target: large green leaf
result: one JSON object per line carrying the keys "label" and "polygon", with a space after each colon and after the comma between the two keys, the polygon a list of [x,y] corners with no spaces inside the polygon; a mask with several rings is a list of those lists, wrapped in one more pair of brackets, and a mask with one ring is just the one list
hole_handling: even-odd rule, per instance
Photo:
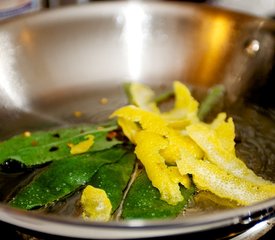
{"label": "large green leaf", "polygon": [[112,205],[112,213],[116,210],[120,204],[123,197],[124,191],[131,177],[135,163],[136,157],[133,152],[129,152],[122,157],[119,161],[115,163],[102,166],[92,179],[89,184],[95,187],[99,188],[104,189],[110,200]]}
{"label": "large green leaf", "polygon": [[194,187],[187,189],[181,186],[181,190],[184,200],[176,205],[171,205],[160,199],[160,195],[159,190],[153,187],[144,170],[136,179],[132,185],[126,197],[123,205],[122,216],[123,219],[157,219],[174,218],[178,216],[183,210],[187,205],[194,192]]}
{"label": "large green leaf", "polygon": [[38,176],[29,184],[20,191],[10,203],[14,207],[26,209],[32,209],[36,207],[40,207],[58,200],[69,194],[88,182],[102,165],[118,162],[127,152],[124,148],[118,147],[113,147],[113,148],[97,152],[91,152],[79,155],[72,156],[68,158],[53,162]]}
{"label": "large green leaf", "polygon": [[32,133],[28,136],[21,134],[11,138],[5,141],[0,144],[0,164],[4,163],[7,160],[11,159],[19,161],[27,166],[31,166],[45,163],[51,161],[62,159],[70,156],[70,149],[67,143],[71,143],[75,144],[85,140],[85,136],[91,134],[95,137],[93,146],[88,150],[91,152],[107,149],[121,142],[115,139],[108,140],[106,136],[108,132],[117,128],[117,125],[108,126],[99,130],[98,126],[80,126],[68,128],[56,129],[48,131],[40,131]]}

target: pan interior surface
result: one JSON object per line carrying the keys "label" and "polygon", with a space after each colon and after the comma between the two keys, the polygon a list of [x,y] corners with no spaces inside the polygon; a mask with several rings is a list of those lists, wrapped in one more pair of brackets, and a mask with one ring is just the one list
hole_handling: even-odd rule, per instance
{"label": "pan interior surface", "polygon": [[[158,92],[168,89],[175,80],[185,83],[197,90],[198,94],[217,84],[223,84],[226,88],[230,114],[240,121],[244,120],[252,124],[260,125],[264,130],[254,137],[262,137],[272,142],[274,138],[275,101],[270,89],[274,89],[273,72],[275,43],[274,38],[275,24],[269,20],[228,11],[200,4],[115,2],[117,3],[93,3],[85,6],[71,7],[22,16],[17,19],[2,22],[0,30],[0,130],[1,140],[26,131],[33,131],[85,123],[99,123],[106,120],[113,110],[128,103],[123,87],[126,82],[138,82],[147,84]],[[251,206],[228,210],[219,210],[214,214],[210,211],[203,213],[190,212],[190,216],[169,221],[128,221],[104,223],[90,223],[71,218],[23,211],[11,208],[4,204],[0,206],[0,220],[25,228],[40,232],[71,237],[105,239],[147,238],[196,232],[239,224],[243,225],[265,219],[272,215],[275,199],[271,199]],[[260,175],[274,182],[275,159],[271,157],[267,160],[252,159],[248,164]],[[248,109],[240,105],[245,97],[252,103]],[[271,152],[263,154],[263,159],[273,156],[275,147],[271,146]],[[76,117],[75,112],[83,113],[82,117]],[[247,133],[243,130],[246,137],[252,137]],[[2,191],[8,191],[1,184]]]}

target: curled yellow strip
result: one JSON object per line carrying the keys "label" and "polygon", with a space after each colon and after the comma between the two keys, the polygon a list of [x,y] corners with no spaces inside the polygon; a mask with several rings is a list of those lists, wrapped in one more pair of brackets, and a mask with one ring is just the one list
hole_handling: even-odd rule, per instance
{"label": "curled yellow strip", "polygon": [[175,81],[173,87],[174,87],[175,97],[175,102],[174,107],[171,111],[163,113],[162,114],[163,117],[168,121],[170,126],[178,129],[183,128],[193,122],[197,122],[198,120],[197,114],[198,110],[199,103],[192,97],[191,93],[187,87],[183,84],[178,81]]}
{"label": "curled yellow strip", "polygon": [[155,102],[154,103],[155,94],[153,90],[146,85],[141,83],[135,82],[133,83],[131,83],[129,87],[129,93],[131,97],[132,104],[133,104],[143,109],[154,112],[159,113],[159,110]]}
{"label": "curled yellow strip", "polygon": [[210,128],[214,131],[217,138],[221,143],[221,144],[225,150],[226,149],[229,153],[234,154],[235,154],[235,140],[234,142],[235,136],[235,127],[232,118],[228,118],[226,121],[226,117],[227,118],[226,113],[222,112],[217,115],[217,116],[210,125]]}
{"label": "curled yellow strip", "polygon": [[179,183],[186,187],[186,188],[190,188],[191,186],[191,181],[188,175],[186,174],[183,175],[181,174],[176,166],[168,166],[168,173],[170,177],[170,178],[173,182],[177,184]]}
{"label": "curled yellow strip", "polygon": [[160,152],[164,156],[166,163],[171,164],[175,164],[177,160],[181,158],[180,152],[182,148],[184,148],[189,151],[192,155],[198,158],[202,158],[204,155],[204,153],[200,148],[190,137],[172,129],[169,129],[167,139],[169,143],[169,145],[165,149]]}
{"label": "curled yellow strip", "polygon": [[181,174],[192,174],[194,183],[198,188],[202,190],[206,190],[210,191],[220,197],[230,199],[236,201],[242,205],[249,205],[273,197],[275,193],[274,191],[267,191],[266,187],[262,185],[257,185],[238,177],[229,173],[221,168],[207,161],[200,160],[196,159],[191,155],[184,154],[181,160],[177,160],[177,165]]}
{"label": "curled yellow strip", "polygon": [[131,142],[135,144],[135,139],[134,139],[137,133],[141,130],[138,124],[125,118],[121,117],[119,117],[118,120],[118,124],[122,129],[124,134]]}
{"label": "curled yellow strip", "polygon": [[167,140],[158,134],[146,131],[141,131],[135,136],[136,144],[135,153],[140,160],[144,166],[147,174],[153,185],[154,186],[159,189],[161,195],[161,199],[169,203],[170,204],[174,205],[183,200],[183,197],[180,192],[179,183],[182,180],[171,171],[167,166],[164,159],[160,154],[160,150],[165,148],[168,144]]}
{"label": "curled yellow strip", "polygon": [[134,123],[136,123],[140,124],[142,129],[145,130],[149,130],[152,132],[157,133],[163,136],[167,135],[168,133],[167,127],[167,123],[159,114],[147,111],[138,107],[132,105],[128,105],[119,109],[112,113],[111,118],[116,117],[123,118]]}
{"label": "curled yellow strip", "polygon": [[158,188],[161,194],[162,199],[171,204],[175,204],[183,199],[179,190],[179,183],[183,184],[187,189],[190,185],[190,180],[186,174],[192,174],[192,178],[198,189],[210,191],[220,197],[233,200],[242,205],[248,205],[275,196],[275,184],[256,175],[252,170],[247,167],[243,161],[236,156],[235,151],[235,129],[232,117],[227,119],[226,113],[221,113],[209,124],[200,121],[197,116],[198,108],[198,102],[192,97],[190,92],[186,86],[179,82],[174,82],[174,89],[176,98],[174,108],[170,111],[165,113],[143,109],[139,107],[131,105],[120,108],[113,113],[110,117],[118,117],[118,122],[125,134],[136,146],[135,152],[145,168],[148,176],[154,186]]}
{"label": "curled yellow strip", "polygon": [[186,128],[188,134],[200,147],[205,153],[208,160],[215,164],[229,173],[241,178],[246,181],[249,181],[253,183],[259,184],[264,183],[262,184],[270,183],[255,174],[252,170],[247,167],[243,161],[238,158],[235,154],[234,147],[234,139],[232,139],[235,133],[230,131],[234,131],[232,119],[229,119],[227,123],[225,121],[220,125],[223,127],[216,127],[216,122],[214,122],[214,128],[211,124],[199,123],[191,125]]}

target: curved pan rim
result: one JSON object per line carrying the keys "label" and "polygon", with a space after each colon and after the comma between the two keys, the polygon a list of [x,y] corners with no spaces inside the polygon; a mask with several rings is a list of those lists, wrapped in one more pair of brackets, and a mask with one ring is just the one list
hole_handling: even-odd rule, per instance
{"label": "curved pan rim", "polygon": [[[238,224],[245,224],[266,219],[274,213],[275,197],[274,198],[249,206],[215,213],[196,216],[191,216],[187,218],[164,221],[142,221],[138,220],[117,222],[99,223],[95,223],[51,215],[44,215],[39,213],[26,211],[12,208],[4,204],[0,204],[0,220],[20,227],[44,233],[62,236],[82,238],[111,239],[116,239],[156,237],[191,233]],[[89,6],[67,7],[41,13],[33,13],[26,15],[3,21],[0,26],[9,28],[14,24],[16,24],[23,20],[33,21],[42,21],[46,19],[50,21],[54,21],[55,17],[65,16],[72,13],[79,14],[86,11],[92,14],[110,14],[123,7],[128,3],[116,2],[114,3],[94,3]],[[195,8],[198,6],[191,3],[183,4],[175,3],[171,4],[165,3],[154,3],[141,3],[142,5],[160,12],[168,11],[171,13],[182,14],[180,11],[187,7]],[[271,29],[275,28],[275,23],[266,19],[240,13],[237,13],[213,7],[214,10],[227,12],[256,20],[264,21]],[[202,4],[201,7],[206,8],[211,8]]]}

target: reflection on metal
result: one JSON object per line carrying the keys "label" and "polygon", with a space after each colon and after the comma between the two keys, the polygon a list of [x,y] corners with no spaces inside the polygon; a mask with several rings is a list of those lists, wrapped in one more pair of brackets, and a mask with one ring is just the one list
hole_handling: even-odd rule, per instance
{"label": "reflection on metal", "polygon": [[252,227],[248,229],[248,230],[241,234],[236,237],[235,237],[230,240],[255,240],[259,239],[269,232],[274,226],[275,224],[275,217],[271,218],[271,219],[260,222],[256,224]]}
{"label": "reflection on metal", "polygon": [[34,54],[35,50],[35,43],[33,33],[31,30],[26,27],[25,27],[20,31],[19,38],[18,36],[19,43],[22,48],[26,49],[26,50],[29,54],[32,53]]}
{"label": "reflection on metal", "polygon": [[15,66],[16,62],[15,51],[15,46],[13,45],[9,35],[3,31],[0,35],[0,51],[1,55],[0,60],[0,67],[1,65],[0,72],[0,99],[4,107],[9,108],[13,107],[20,108],[25,108],[26,102],[23,93],[23,87],[21,83],[20,78],[17,73]]}
{"label": "reflection on metal", "polygon": [[130,79],[138,80],[140,76],[142,60],[142,55],[144,39],[146,34],[146,29],[150,26],[149,19],[142,7],[134,2],[130,2],[123,10],[124,25],[123,34],[123,40],[125,41],[126,53],[128,60],[127,62],[128,64]]}
{"label": "reflection on metal", "polygon": [[222,15],[218,15],[216,16],[206,16],[205,21],[203,21],[200,35],[198,41],[198,43],[202,45],[202,51],[198,54],[202,54],[199,66],[197,79],[198,83],[208,86],[210,86],[220,80],[216,79],[217,73],[221,71],[224,65],[229,51],[228,46],[231,40],[233,31],[233,24],[230,19]]}
{"label": "reflection on metal", "polygon": [[20,34],[20,42],[26,46],[31,45],[33,41],[32,42],[32,37],[30,31],[29,31],[26,29],[22,29],[21,33]]}
{"label": "reflection on metal", "polygon": [[245,46],[245,50],[248,55],[250,56],[254,56],[260,49],[260,43],[259,41],[255,39],[256,40],[249,41],[247,45]]}

